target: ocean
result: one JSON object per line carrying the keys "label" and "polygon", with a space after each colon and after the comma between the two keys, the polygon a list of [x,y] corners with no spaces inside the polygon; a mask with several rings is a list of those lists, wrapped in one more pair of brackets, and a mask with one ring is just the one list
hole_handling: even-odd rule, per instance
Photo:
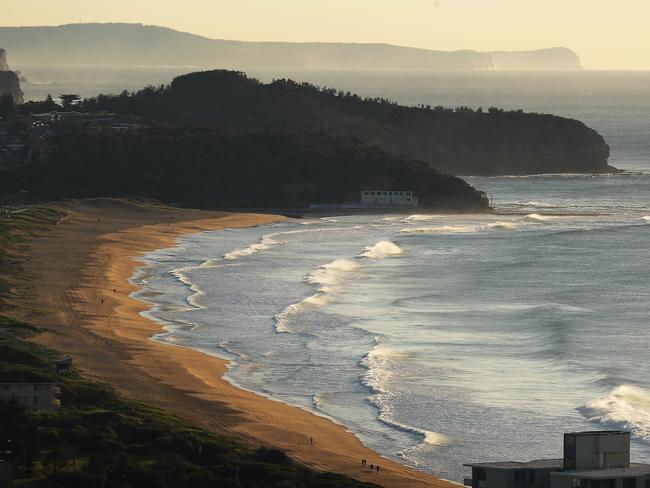
{"label": "ocean", "polygon": [[[341,423],[379,454],[457,482],[469,473],[462,465],[467,462],[562,457],[562,432],[615,427],[632,430],[632,459],[650,463],[650,254],[650,72],[506,73],[301,72],[293,73],[251,73],[265,80],[285,76],[410,104],[520,108],[578,118],[598,130],[612,147],[611,164],[627,171],[620,175],[545,175],[526,177],[467,178],[471,184],[491,195],[496,212],[492,214],[421,214],[311,216],[253,228],[200,233],[179,239],[176,246],[150,253],[142,259],[148,264],[132,280],[144,287],[136,296],[153,304],[149,314],[167,327],[156,339],[194,348],[232,360],[227,379],[237,385],[321,414]],[[175,69],[137,70],[78,69],[85,74],[62,79],[55,68],[21,67],[24,75],[38,83],[23,86],[28,97],[38,98],[49,92],[73,91],[86,96],[102,91],[116,91],[165,82]]]}

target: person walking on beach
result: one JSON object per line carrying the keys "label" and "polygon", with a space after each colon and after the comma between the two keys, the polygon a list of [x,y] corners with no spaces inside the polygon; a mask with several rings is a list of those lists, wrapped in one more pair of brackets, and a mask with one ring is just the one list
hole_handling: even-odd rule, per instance
{"label": "person walking on beach", "polygon": [[372,463],[370,466],[370,470],[371,472],[374,471],[374,466]]}
{"label": "person walking on beach", "polygon": [[380,466],[378,465],[377,464],[376,469],[376,470],[378,474],[380,470]]}
{"label": "person walking on beach", "polygon": [[310,437],[310,445],[314,446],[313,445],[313,437]]}

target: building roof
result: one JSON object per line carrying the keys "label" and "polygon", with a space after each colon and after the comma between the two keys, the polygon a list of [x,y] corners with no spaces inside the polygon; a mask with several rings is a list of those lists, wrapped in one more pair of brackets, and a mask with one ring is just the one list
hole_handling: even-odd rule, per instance
{"label": "building roof", "polygon": [[526,462],[511,461],[468,464],[464,464],[463,466],[480,468],[503,469],[550,469],[554,468],[561,469],[563,466],[563,459],[542,459],[538,460],[533,460]]}
{"label": "building roof", "polygon": [[608,430],[606,431],[587,431],[575,432],[565,433],[565,435],[583,436],[604,435],[613,435],[630,434],[630,431],[612,430]]}
{"label": "building roof", "polygon": [[576,477],[584,479],[607,479],[616,478],[637,477],[643,475],[650,474],[650,464],[631,463],[629,467],[625,468],[609,468],[586,470],[575,470],[558,472],[553,474],[555,476],[572,477]]}

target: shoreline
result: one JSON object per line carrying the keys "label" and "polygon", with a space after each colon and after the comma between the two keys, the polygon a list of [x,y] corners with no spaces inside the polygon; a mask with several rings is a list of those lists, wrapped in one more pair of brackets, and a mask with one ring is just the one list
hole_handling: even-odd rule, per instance
{"label": "shoreline", "polygon": [[[238,214],[154,207],[104,200],[63,204],[72,216],[48,234],[32,240],[20,287],[27,290],[16,302],[19,317],[45,330],[35,341],[74,357],[75,363],[90,378],[109,383],[127,397],[165,409],[203,428],[254,445],[268,445],[284,450],[292,459],[317,470],[334,472],[388,487],[452,487],[457,485],[382,457],[364,446],[356,436],[340,424],[304,409],[239,388],[223,378],[228,368],[228,361],[195,349],[154,340],[153,336],[165,330],[161,324],[141,314],[151,309],[151,304],[131,295],[142,289],[129,281],[138,270],[147,266],[136,258],[148,252],[172,246],[180,236],[205,231],[260,225],[285,218],[277,215]],[[371,473],[361,467],[361,457],[382,466],[381,473]]]}

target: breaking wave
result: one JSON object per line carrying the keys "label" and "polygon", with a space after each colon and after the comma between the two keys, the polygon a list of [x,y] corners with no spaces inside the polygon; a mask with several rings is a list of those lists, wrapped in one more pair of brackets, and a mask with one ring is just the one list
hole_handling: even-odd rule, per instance
{"label": "breaking wave", "polygon": [[317,292],[297,303],[288,306],[274,317],[276,333],[290,332],[289,321],[292,316],[307,309],[320,308],[331,303],[333,294],[339,291],[348,274],[357,270],[361,267],[361,258],[379,260],[402,254],[403,250],[393,242],[387,241],[381,241],[373,246],[365,247],[355,259],[340,258],[319,267],[312,271],[305,279],[309,284],[317,286]]}
{"label": "breaking wave", "polygon": [[201,309],[205,308],[197,301],[200,297],[205,295],[205,292],[197,285],[191,281],[185,273],[195,268],[190,267],[188,268],[181,268],[170,271],[171,274],[191,291],[190,295],[187,296],[185,300],[192,309]]}
{"label": "breaking wave", "polygon": [[310,308],[318,308],[323,307],[331,302],[331,294],[337,292],[344,280],[345,275],[359,268],[360,264],[356,260],[342,259],[337,259],[327,264],[319,267],[310,273],[307,277],[307,282],[318,287],[317,291],[312,295],[297,303],[288,306],[274,317],[276,332],[281,333],[290,331],[288,324],[291,316]]}
{"label": "breaking wave", "polygon": [[530,221],[535,222],[544,223],[548,222],[551,218],[547,216],[542,215],[535,213],[531,213],[533,214],[528,214],[525,218]]}
{"label": "breaking wave", "polygon": [[400,457],[408,458],[408,454],[418,449],[423,445],[436,446],[448,445],[451,441],[446,435],[411,426],[398,421],[394,414],[391,401],[395,394],[390,391],[387,385],[392,376],[390,361],[408,359],[408,353],[398,351],[380,344],[380,338],[375,337],[376,346],[366,354],[361,363],[366,372],[362,379],[363,384],[373,393],[367,399],[378,411],[377,417],[379,421],[388,426],[413,435],[420,439],[419,443],[398,453]]}
{"label": "breaking wave", "polygon": [[480,226],[464,225],[446,225],[444,226],[437,226],[421,227],[405,228],[400,230],[400,232],[405,233],[471,233],[480,231]]}
{"label": "breaking wave", "polygon": [[388,257],[403,254],[403,250],[399,246],[394,243],[390,241],[381,241],[373,246],[365,247],[359,257],[364,257],[377,260],[384,259]]}
{"label": "breaking wave", "polygon": [[262,237],[260,241],[240,249],[235,250],[227,253],[223,256],[223,259],[228,260],[233,260],[248,256],[270,248],[284,242],[275,239],[278,234],[270,234]]}
{"label": "breaking wave", "polygon": [[429,221],[433,220],[438,217],[438,215],[416,214],[403,219],[404,222],[414,222]]}
{"label": "breaking wave", "polygon": [[552,204],[548,202],[537,201],[531,200],[532,201],[520,202],[513,202],[514,207],[515,206],[524,207],[531,207],[552,208],[558,208],[562,206],[556,204]]}
{"label": "breaking wave", "polygon": [[645,216],[641,218],[643,219],[642,220],[648,223],[650,223],[650,216]]}
{"label": "breaking wave", "polygon": [[588,420],[621,429],[630,431],[636,438],[650,442],[650,390],[627,384],[622,384],[608,394],[583,406],[578,409]]}

